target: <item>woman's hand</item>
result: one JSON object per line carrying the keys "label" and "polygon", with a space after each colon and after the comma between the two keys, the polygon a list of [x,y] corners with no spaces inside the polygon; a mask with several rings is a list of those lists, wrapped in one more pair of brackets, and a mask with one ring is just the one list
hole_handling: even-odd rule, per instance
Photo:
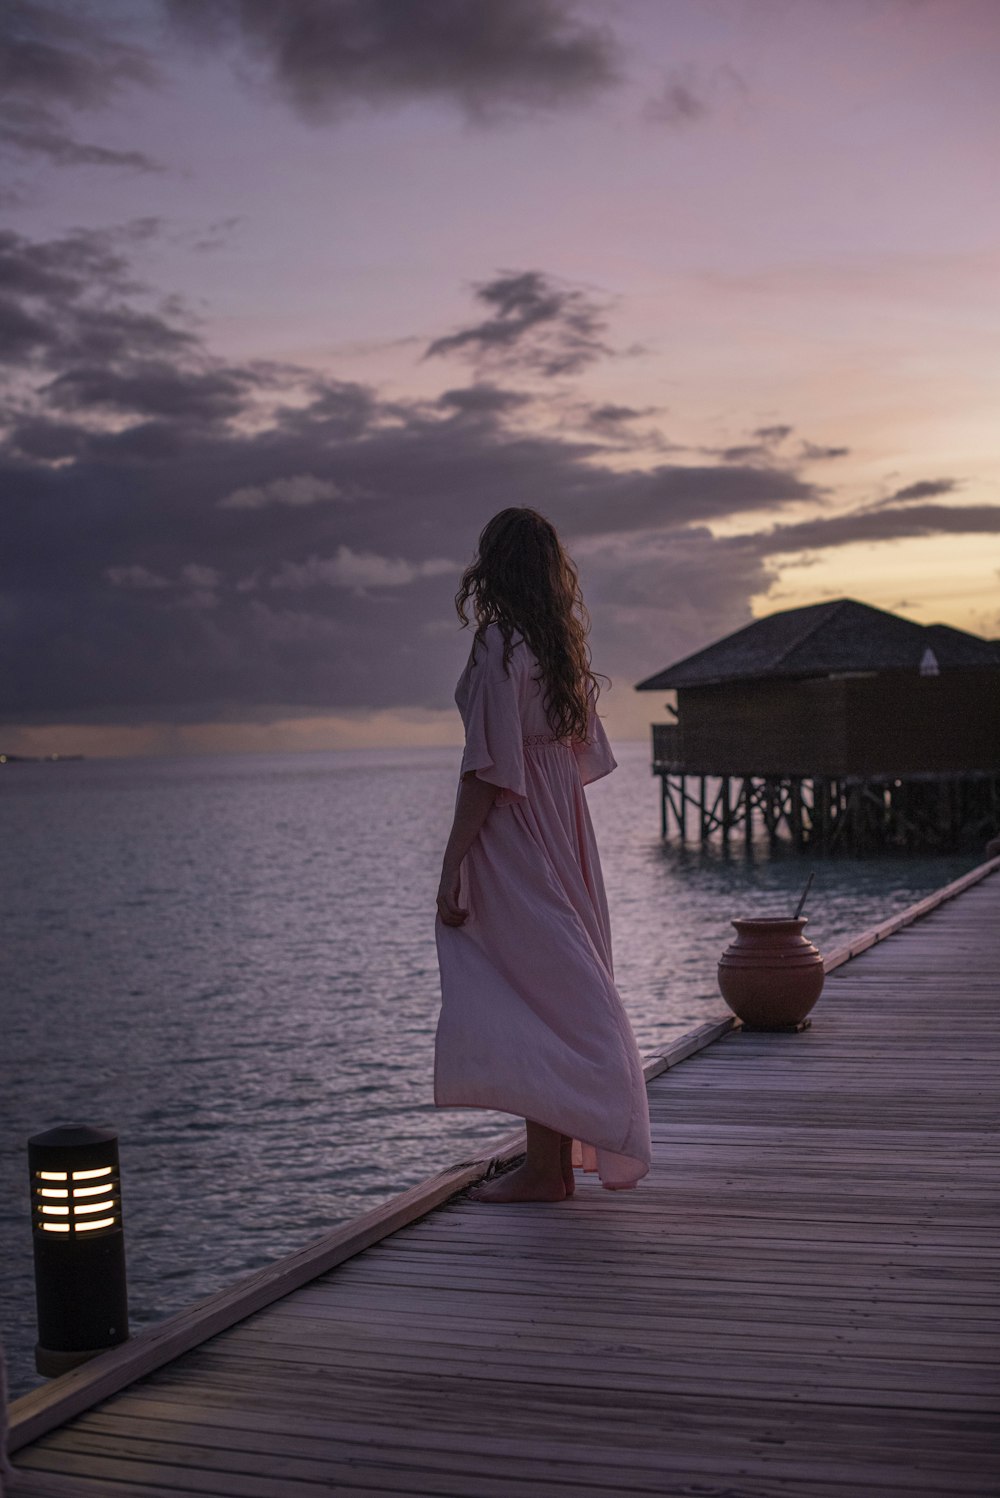
{"label": "woman's hand", "polygon": [[462,777],[453,824],[444,856],[442,873],[437,900],[438,912],[443,923],[450,926],[462,926],[470,913],[459,905],[460,870],[463,860],[474,842],[498,794],[498,786],[478,778],[475,771],[467,771]]}
{"label": "woman's hand", "polygon": [[469,912],[459,906],[460,875],[458,869],[452,870],[446,867],[442,873],[437,899],[438,913],[443,923],[449,926],[460,926],[467,920]]}

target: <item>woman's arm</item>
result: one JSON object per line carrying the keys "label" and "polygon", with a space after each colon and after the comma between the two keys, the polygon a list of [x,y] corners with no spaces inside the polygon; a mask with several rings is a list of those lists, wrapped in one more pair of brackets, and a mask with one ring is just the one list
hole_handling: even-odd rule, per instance
{"label": "woman's arm", "polygon": [[467,918],[469,913],[458,905],[459,891],[459,874],[461,863],[475,840],[498,794],[498,786],[479,779],[473,770],[463,776],[452,827],[444,856],[442,873],[437,900],[438,911],[443,922],[451,926],[460,926]]}

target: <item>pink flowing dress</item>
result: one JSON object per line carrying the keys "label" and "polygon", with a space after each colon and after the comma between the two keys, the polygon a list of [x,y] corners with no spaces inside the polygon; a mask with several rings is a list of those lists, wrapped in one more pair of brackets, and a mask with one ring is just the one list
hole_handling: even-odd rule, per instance
{"label": "pink flowing dress", "polygon": [[598,852],[583,786],[617,767],[599,718],[592,708],[587,743],[556,741],[546,716],[536,657],[517,634],[506,674],[501,631],[490,624],[483,644],[475,645],[454,694],[467,732],[461,774],[471,771],[500,791],[461,867],[461,904],[470,914],[460,928],[435,922],[443,1001],[435,1041],[434,1096],[436,1106],[493,1108],[532,1120],[572,1137],[574,1164],[598,1173],[603,1186],[613,1190],[633,1186],[650,1169],[651,1145],[646,1087],[637,1045],[613,978],[610,923]]}

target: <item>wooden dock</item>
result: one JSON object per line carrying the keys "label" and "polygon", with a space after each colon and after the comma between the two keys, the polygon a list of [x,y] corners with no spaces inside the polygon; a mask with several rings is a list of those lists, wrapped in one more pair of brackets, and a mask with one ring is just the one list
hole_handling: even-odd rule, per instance
{"label": "wooden dock", "polygon": [[[648,1062],[654,1167],[635,1193],[610,1193],[579,1173],[576,1197],[562,1204],[487,1206],[454,1194],[483,1172],[484,1162],[446,1172],[356,1222],[19,1400],[12,1407],[10,1498],[150,1498],[166,1494],[309,1498],[319,1495],[446,1495],[451,1498],[613,1498],[629,1493],[707,1498],[953,1498],[1000,1493],[997,1074],[1000,1057],[1000,858],[836,952],[811,1028],[796,1034],[750,1034],[728,1019],[707,1025]],[[520,1133],[495,1152],[516,1153]]]}

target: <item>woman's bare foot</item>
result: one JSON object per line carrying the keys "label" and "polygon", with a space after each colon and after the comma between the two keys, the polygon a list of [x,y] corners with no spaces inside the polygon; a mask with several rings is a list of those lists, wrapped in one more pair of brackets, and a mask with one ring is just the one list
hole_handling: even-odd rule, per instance
{"label": "woman's bare foot", "polygon": [[575,1191],[575,1174],[572,1162],[572,1137],[567,1135],[560,1135],[560,1164],[566,1196],[572,1196]]}
{"label": "woman's bare foot", "polygon": [[561,1173],[555,1176],[548,1173],[541,1174],[526,1163],[519,1167],[469,1189],[467,1195],[470,1200],[482,1202],[499,1203],[523,1201],[557,1201],[565,1199],[567,1193]]}

